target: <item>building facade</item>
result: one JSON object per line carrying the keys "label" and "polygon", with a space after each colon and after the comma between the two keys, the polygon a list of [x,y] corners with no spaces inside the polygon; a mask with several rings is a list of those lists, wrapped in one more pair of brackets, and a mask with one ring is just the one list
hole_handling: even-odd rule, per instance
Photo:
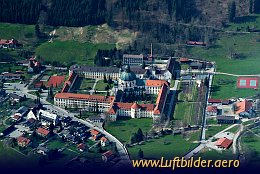
{"label": "building facade", "polygon": [[83,94],[65,93],[57,93],[54,98],[54,104],[60,107],[65,108],[73,108],[86,109],[90,111],[96,111],[97,107],[100,112],[107,112],[110,106],[112,102],[113,103],[115,97],[111,96],[105,96],[93,95]]}

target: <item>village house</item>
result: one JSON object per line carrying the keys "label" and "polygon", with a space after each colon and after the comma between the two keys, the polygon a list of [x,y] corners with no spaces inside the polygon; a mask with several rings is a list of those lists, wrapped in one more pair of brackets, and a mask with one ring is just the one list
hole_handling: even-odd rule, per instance
{"label": "village house", "polygon": [[239,115],[240,117],[251,118],[255,116],[256,114],[253,108],[253,103],[246,100],[243,101],[235,103],[234,108],[235,106],[235,114]]}
{"label": "village house", "polygon": [[215,145],[219,148],[223,149],[227,149],[232,145],[233,141],[229,139],[224,137],[225,138],[221,138],[216,141]]}
{"label": "village house", "polygon": [[38,146],[37,148],[37,152],[38,154],[47,155],[48,154],[50,150],[46,147],[42,146]]}
{"label": "village house", "polygon": [[30,142],[31,143],[30,139],[26,138],[22,136],[21,136],[17,138],[17,142],[20,147],[25,147],[29,146]]}
{"label": "village house", "polygon": [[86,145],[82,143],[81,143],[77,145],[77,148],[82,152],[86,150]]}
{"label": "village house", "polygon": [[110,150],[108,151],[106,151],[106,152],[102,154],[102,159],[104,162],[108,162],[115,158],[115,157],[114,153]]}
{"label": "village house", "polygon": [[0,39],[0,48],[16,48],[19,44],[17,40],[13,39],[8,40],[2,39]]}
{"label": "village house", "polygon": [[102,137],[100,140],[101,146],[105,147],[106,146],[109,144],[109,140],[105,137]]}
{"label": "village house", "polygon": [[207,106],[206,111],[206,115],[209,116],[216,116],[218,114],[218,110],[217,106]]}
{"label": "village house", "polygon": [[25,100],[25,97],[23,97],[13,93],[10,93],[8,94],[9,98],[10,102],[11,100],[12,105],[16,103],[20,103],[20,102]]}
{"label": "village house", "polygon": [[37,134],[43,137],[48,137],[50,135],[50,131],[46,129],[39,127],[41,128],[38,128],[36,132],[37,132]]}
{"label": "village house", "polygon": [[53,123],[55,127],[59,122],[59,116],[58,118],[57,114],[54,114],[40,109],[38,113],[38,118],[42,123],[44,125],[51,125],[49,124]]}
{"label": "village house", "polygon": [[94,129],[93,128],[90,132],[93,140],[97,140],[101,135],[102,134],[98,131]]}

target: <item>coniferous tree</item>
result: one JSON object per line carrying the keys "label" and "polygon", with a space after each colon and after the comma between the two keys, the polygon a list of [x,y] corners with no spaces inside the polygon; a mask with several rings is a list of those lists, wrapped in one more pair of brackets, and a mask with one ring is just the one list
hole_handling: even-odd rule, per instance
{"label": "coniferous tree", "polygon": [[229,6],[229,20],[230,22],[234,22],[236,17],[236,5],[235,1],[234,1],[230,3]]}

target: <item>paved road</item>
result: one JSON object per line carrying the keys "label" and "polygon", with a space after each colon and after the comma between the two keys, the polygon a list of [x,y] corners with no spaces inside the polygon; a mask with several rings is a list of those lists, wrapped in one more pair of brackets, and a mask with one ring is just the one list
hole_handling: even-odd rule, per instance
{"label": "paved road", "polygon": [[[47,101],[43,99],[41,99],[41,102],[46,109],[50,112],[56,113],[61,116],[71,116],[73,121],[77,121],[84,124],[92,129],[95,129],[105,135],[111,142],[115,142],[121,159],[116,165],[116,167],[129,166],[131,163],[128,152],[125,146],[117,139],[112,135],[103,129],[104,128],[97,127],[91,123],[87,121],[76,118],[74,113],[71,113],[60,107],[53,105]],[[5,86],[7,93],[12,93],[14,92],[14,88],[16,88],[15,93],[22,96],[26,95],[27,98],[30,98],[34,100],[37,98],[36,96],[28,93],[30,91],[24,87],[24,84],[13,83],[13,84],[6,86]]]}

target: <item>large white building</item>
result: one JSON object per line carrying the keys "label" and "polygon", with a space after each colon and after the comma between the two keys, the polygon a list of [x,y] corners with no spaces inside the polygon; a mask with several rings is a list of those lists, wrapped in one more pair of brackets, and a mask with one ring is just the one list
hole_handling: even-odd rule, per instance
{"label": "large white building", "polygon": [[138,65],[136,66],[141,65],[144,63],[144,55],[140,54],[140,55],[124,54],[123,57],[123,64],[125,65],[129,65],[133,66],[131,65]]}
{"label": "large white building", "polygon": [[[112,102],[113,103],[115,97],[111,96],[106,96],[92,95],[84,94],[64,93],[57,93],[54,98],[54,104],[60,107],[65,108],[77,108],[86,109],[90,111],[96,111],[96,109],[97,107],[100,112],[107,112],[110,106]],[[97,106],[98,104],[98,108]]]}
{"label": "large white building", "polygon": [[56,125],[59,123],[59,116],[58,118],[57,114],[54,114],[40,109],[38,113],[38,120],[40,120],[41,121],[43,125],[50,125],[52,122],[55,126]]}

